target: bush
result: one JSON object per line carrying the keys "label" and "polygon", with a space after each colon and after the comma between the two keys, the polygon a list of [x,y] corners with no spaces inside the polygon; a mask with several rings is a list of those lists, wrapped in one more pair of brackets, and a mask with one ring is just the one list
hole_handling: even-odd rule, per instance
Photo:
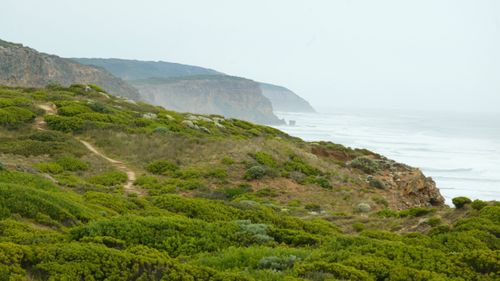
{"label": "bush", "polygon": [[304,208],[307,210],[315,212],[320,212],[322,210],[320,205],[319,204],[311,203],[310,204],[306,204]]}
{"label": "bush", "polygon": [[168,172],[175,172],[179,170],[179,167],[175,164],[167,160],[157,160],[150,163],[146,166],[146,170],[151,173],[159,175],[164,174]]}
{"label": "bush", "polygon": [[54,115],[49,115],[44,118],[49,128],[55,130],[63,132],[77,132],[83,130],[84,124],[83,120],[79,118],[75,117],[66,117]]}
{"label": "bush", "polygon": [[465,197],[456,197],[452,199],[452,202],[457,209],[459,209],[463,208],[466,204],[470,204],[472,202],[469,198]]}
{"label": "bush", "polygon": [[359,203],[356,207],[355,211],[362,213],[366,213],[371,211],[371,206],[367,203]]}
{"label": "bush", "polygon": [[357,232],[360,232],[364,230],[365,229],[365,225],[363,223],[357,222],[353,224],[352,225],[353,229]]}
{"label": "bush", "polygon": [[428,214],[433,213],[437,210],[429,208],[413,207],[415,208],[410,208],[399,212],[398,215],[400,217],[418,217],[423,216]]}
{"label": "bush", "polygon": [[252,166],[252,167],[248,169],[245,173],[244,178],[247,180],[254,180],[263,178],[266,174],[266,170],[264,167],[260,166]]}
{"label": "bush", "polygon": [[112,172],[107,172],[91,177],[89,180],[90,183],[95,184],[106,186],[110,187],[115,186],[122,184],[126,182],[128,178],[126,174],[127,173],[116,171],[110,171]]}
{"label": "bush", "polygon": [[65,170],[57,163],[50,162],[46,163],[40,163],[35,166],[41,171],[46,173],[57,174],[61,173]]}
{"label": "bush", "polygon": [[261,165],[273,168],[277,167],[278,165],[275,159],[269,154],[265,152],[256,152],[254,156],[255,160]]}
{"label": "bush", "polygon": [[359,169],[366,173],[371,174],[376,173],[379,169],[379,165],[373,160],[367,157],[361,156],[363,157],[358,157],[351,161],[350,164],[351,167]]}
{"label": "bush", "polygon": [[430,217],[432,218],[427,219],[426,223],[432,227],[433,227],[437,226],[441,224],[441,219],[438,217]]}
{"label": "bush", "polygon": [[384,182],[378,179],[371,179],[369,182],[370,186],[378,189],[386,189],[386,186]]}
{"label": "bush", "polygon": [[13,106],[12,107],[0,108],[0,126],[12,128],[17,128],[23,124],[32,122],[36,114],[27,109]]}
{"label": "bush", "polygon": [[479,211],[480,210],[489,205],[488,204],[488,203],[478,199],[477,199],[473,201],[471,205],[472,208]]}
{"label": "bush", "polygon": [[57,159],[56,162],[58,164],[65,170],[68,171],[84,171],[88,169],[88,164],[72,156],[62,156]]}

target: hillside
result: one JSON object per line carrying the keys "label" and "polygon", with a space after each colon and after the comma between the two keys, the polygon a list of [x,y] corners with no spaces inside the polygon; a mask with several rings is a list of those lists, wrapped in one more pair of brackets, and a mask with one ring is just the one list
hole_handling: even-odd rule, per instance
{"label": "hillside", "polygon": [[262,94],[258,83],[247,79],[229,76],[213,75],[208,75],[204,76],[196,76],[169,78],[153,78],[141,80],[129,81],[129,83],[138,89],[145,100],[151,103],[162,106],[166,108],[183,112],[190,112],[204,114],[217,114],[233,118],[237,118],[262,124],[282,124],[283,122],[274,115],[271,103]]}
{"label": "hillside", "polygon": [[162,78],[179,77],[205,75],[223,75],[222,73],[209,69],[195,66],[159,61],[142,61],[136,60],[114,59],[88,58],[71,58],[74,60],[82,64],[99,66],[107,70],[116,76],[126,80],[137,80],[151,78]]}
{"label": "hillside", "polygon": [[180,113],[143,103],[115,97],[93,87],[78,85],[63,87],[53,85],[45,88],[22,88],[0,87],[0,280],[339,280],[497,280],[500,276],[499,258],[500,206],[495,202],[469,201],[465,198],[454,199],[457,209],[446,207],[432,179],[427,178],[418,170],[366,150],[352,149],[328,142],[308,143],[275,129],[221,116]]}
{"label": "hillside", "polygon": [[90,84],[94,84],[104,88],[113,94],[133,99],[138,99],[139,95],[138,91],[119,78],[115,77],[104,69],[80,64],[68,59],[61,58],[57,56],[45,54],[24,46],[20,44],[16,44],[0,40],[0,84],[13,86],[34,87],[42,87],[52,83],[58,83],[67,86],[77,83]]}
{"label": "hillside", "polygon": [[263,95],[270,100],[272,104],[275,111],[292,112],[315,112],[314,108],[307,101],[296,94],[290,90],[284,87],[265,83],[260,83]]}
{"label": "hillside", "polygon": [[[156,62],[150,61],[126,60],[120,59],[83,58],[74,58],[73,60],[83,64],[99,66],[107,70],[118,77],[127,80],[142,80],[152,78],[167,78],[215,75],[225,75],[225,74],[214,70],[200,67],[160,61]],[[264,83],[259,83],[263,95],[271,101],[273,109],[277,111],[298,112],[314,112],[314,110],[308,102],[287,88],[275,85]],[[210,112],[208,108],[204,108],[202,103],[198,101],[198,112]],[[146,97],[151,93],[145,92]],[[212,88],[206,90],[214,91]]]}

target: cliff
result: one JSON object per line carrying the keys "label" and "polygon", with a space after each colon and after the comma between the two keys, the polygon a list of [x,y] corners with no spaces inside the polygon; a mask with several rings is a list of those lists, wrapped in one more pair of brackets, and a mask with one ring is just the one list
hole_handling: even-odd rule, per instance
{"label": "cliff", "polygon": [[294,112],[315,112],[314,108],[304,99],[299,96],[295,93],[288,89],[284,87],[265,83],[260,83],[263,95],[270,100],[272,104],[275,111]]}
{"label": "cliff", "polygon": [[[104,68],[113,74],[127,81],[136,80],[146,80],[141,82],[140,91],[144,90],[147,79],[152,78],[169,78],[199,76],[226,76],[225,74],[211,69],[201,67],[182,64],[159,61],[147,61],[116,59],[88,58],[72,58],[77,62],[88,65],[92,65]],[[303,112],[314,112],[314,110],[308,102],[287,88],[270,84],[260,83],[260,89],[264,97],[270,100],[274,111]],[[189,100],[200,107],[189,106],[195,112],[212,113],[209,107],[205,107],[203,100],[196,100],[194,97]],[[224,100],[225,96],[213,100],[215,101]],[[147,97],[151,94],[149,92],[141,93]],[[218,91],[212,91],[212,95],[214,98]],[[223,87],[225,84],[219,84],[218,87]],[[186,107],[172,108],[175,109],[181,109]],[[255,118],[246,120],[256,121]],[[224,91],[233,91],[231,88]],[[247,91],[254,91],[252,88]],[[181,99],[177,96],[176,100]],[[220,106],[225,107],[222,103]],[[156,101],[148,99],[152,102]]]}
{"label": "cliff", "polygon": [[262,124],[279,124],[284,123],[273,114],[273,109],[270,101],[263,96],[258,83],[247,79],[229,76],[213,75],[198,76],[171,78],[154,78],[132,81],[129,82],[139,90],[144,99],[152,103],[171,109],[183,112],[189,112],[205,114],[217,114],[229,117],[241,119]]}
{"label": "cliff", "polygon": [[138,100],[139,96],[138,91],[119,78],[116,77],[104,69],[80,64],[72,60],[66,59],[53,55],[38,52],[35,50],[24,46],[20,44],[16,44],[0,40],[0,84],[12,86],[35,87],[41,87],[51,83],[57,83],[66,86],[73,84],[95,84],[105,89],[112,94]]}

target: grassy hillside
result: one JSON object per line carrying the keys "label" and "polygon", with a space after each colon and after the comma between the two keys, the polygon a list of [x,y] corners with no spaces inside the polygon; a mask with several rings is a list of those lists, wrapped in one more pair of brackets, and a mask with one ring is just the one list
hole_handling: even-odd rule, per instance
{"label": "grassy hillside", "polygon": [[308,143],[271,128],[215,115],[182,114],[147,104],[134,102],[109,95],[97,87],[75,85],[70,87],[26,88],[0,87],[0,280],[497,280],[500,276],[500,206],[494,202],[471,201],[464,198],[454,199],[457,209],[446,207],[432,181],[413,168],[397,163],[366,150],[355,150],[331,143]]}

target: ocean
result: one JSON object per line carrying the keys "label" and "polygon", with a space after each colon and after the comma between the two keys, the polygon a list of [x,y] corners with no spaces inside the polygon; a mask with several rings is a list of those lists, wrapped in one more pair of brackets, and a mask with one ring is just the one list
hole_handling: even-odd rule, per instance
{"label": "ocean", "polygon": [[451,204],[451,199],[457,196],[466,196],[472,199],[491,200],[500,201],[500,113],[473,113],[406,111],[402,112],[385,110],[358,110],[338,109],[328,113],[300,113],[276,112],[277,116],[288,121],[295,120],[296,126],[274,126],[291,135],[310,141],[330,141],[354,148],[365,148],[397,161],[419,168],[428,176],[432,177],[446,200],[447,204]]}

